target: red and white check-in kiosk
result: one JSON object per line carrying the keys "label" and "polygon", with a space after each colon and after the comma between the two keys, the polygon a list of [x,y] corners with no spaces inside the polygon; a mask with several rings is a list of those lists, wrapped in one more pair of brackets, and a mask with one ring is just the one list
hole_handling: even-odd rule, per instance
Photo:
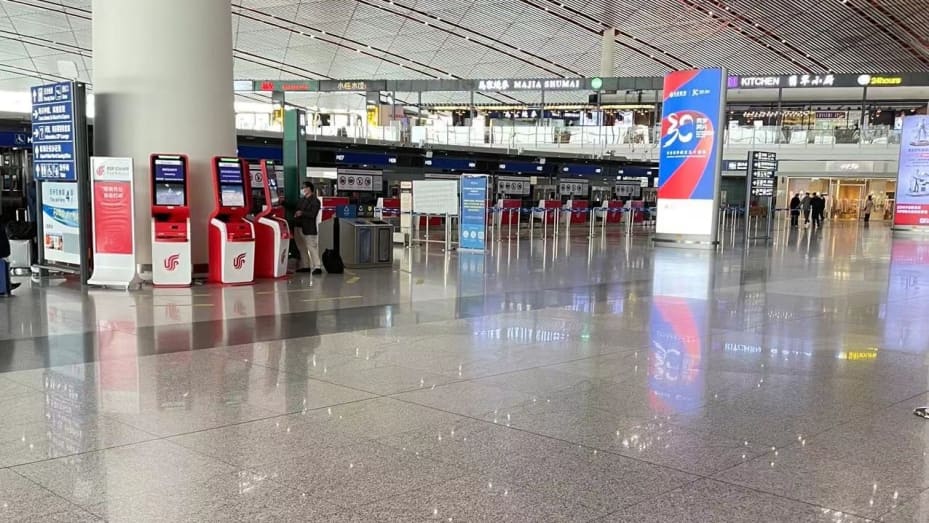
{"label": "red and white check-in kiosk", "polygon": [[247,284],[253,282],[255,266],[255,234],[254,225],[245,218],[248,213],[248,198],[249,192],[248,168],[245,161],[235,157],[214,157],[212,161],[212,171],[215,206],[210,218],[208,236],[209,258],[209,281],[224,284]]}
{"label": "red and white check-in kiosk", "polygon": [[255,276],[262,278],[280,278],[287,276],[288,257],[290,242],[292,236],[286,219],[283,205],[284,199],[283,191],[279,187],[278,173],[274,161],[262,160],[260,166],[261,179],[264,196],[262,209],[257,213],[255,221],[255,243],[256,247],[255,270]]}
{"label": "red and white check-in kiosk", "polygon": [[152,283],[157,286],[190,286],[193,271],[190,238],[190,220],[188,170],[188,158],[183,155],[161,154],[151,154],[150,159],[151,187],[152,201],[151,209],[152,247]]}

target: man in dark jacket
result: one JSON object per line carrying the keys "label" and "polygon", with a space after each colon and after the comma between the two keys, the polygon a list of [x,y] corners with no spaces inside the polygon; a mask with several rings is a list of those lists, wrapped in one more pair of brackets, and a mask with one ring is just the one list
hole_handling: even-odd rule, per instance
{"label": "man in dark jacket", "polygon": [[9,262],[5,260],[11,253],[11,246],[5,230],[5,225],[0,224],[0,259],[4,263],[0,263],[0,267],[6,271],[5,277],[3,281],[10,286],[7,288],[0,288],[0,295],[4,295],[20,286],[20,283],[11,283],[10,277]]}
{"label": "man in dark jacket", "polygon": [[799,193],[795,193],[789,203],[789,206],[791,225],[792,228],[797,228],[799,224],[799,219],[801,204],[801,200],[799,196]]}
{"label": "man in dark jacket", "polygon": [[318,232],[317,221],[321,208],[321,204],[315,193],[315,186],[310,182],[304,182],[302,190],[303,197],[298,203],[294,216],[296,220],[295,225],[295,237],[297,245],[301,252],[301,266],[297,272],[311,272],[317,275],[322,273],[318,242]]}
{"label": "man in dark jacket", "polygon": [[810,221],[811,209],[811,203],[812,199],[807,191],[801,200],[801,207],[804,217],[804,224],[805,226],[809,225]]}
{"label": "man in dark jacket", "polygon": [[811,202],[813,226],[818,227],[822,226],[826,202],[824,197],[815,192]]}

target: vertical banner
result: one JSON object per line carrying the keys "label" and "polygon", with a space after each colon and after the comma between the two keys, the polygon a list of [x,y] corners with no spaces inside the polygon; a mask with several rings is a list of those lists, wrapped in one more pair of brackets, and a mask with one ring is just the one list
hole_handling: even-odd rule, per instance
{"label": "vertical banner", "polygon": [[129,158],[91,157],[92,205],[92,221],[94,266],[93,273],[88,283],[93,285],[130,287],[136,280],[135,240],[134,233],[133,161]]}
{"label": "vertical banner", "polygon": [[78,184],[71,182],[45,182],[41,183],[42,212],[41,239],[45,260],[55,262],[77,265],[81,263],[80,224],[80,218],[78,198]]}
{"label": "vertical banner", "polygon": [[905,229],[911,226],[929,225],[929,116],[914,115],[904,117],[902,129],[897,181],[897,189],[894,218],[894,227],[901,226]]}
{"label": "vertical banner", "polygon": [[485,240],[487,213],[487,201],[488,179],[487,175],[463,174],[461,178],[461,201],[459,243],[459,249],[485,251]]}
{"label": "vertical banner", "polygon": [[723,131],[720,127],[725,111],[727,74],[722,68],[670,72],[664,79],[659,165],[656,240],[671,242],[716,243],[717,216]]}

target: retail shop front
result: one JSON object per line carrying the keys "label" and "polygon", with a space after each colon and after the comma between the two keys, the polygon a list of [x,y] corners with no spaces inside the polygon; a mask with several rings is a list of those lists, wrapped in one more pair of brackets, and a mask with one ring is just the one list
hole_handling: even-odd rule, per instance
{"label": "retail shop front", "polygon": [[[778,195],[778,208],[785,208],[793,194],[807,192],[824,194],[826,198],[826,218],[835,221],[856,221],[863,218],[863,211],[868,196],[872,197],[874,207],[871,216],[871,221],[884,221],[889,225],[892,221],[897,186],[895,172],[888,172],[891,168],[896,169],[892,162],[865,161],[851,162],[837,162],[827,161],[824,169],[807,173],[799,172],[782,177],[782,189]],[[847,172],[835,171],[844,168]],[[782,165],[791,163],[782,161]]]}

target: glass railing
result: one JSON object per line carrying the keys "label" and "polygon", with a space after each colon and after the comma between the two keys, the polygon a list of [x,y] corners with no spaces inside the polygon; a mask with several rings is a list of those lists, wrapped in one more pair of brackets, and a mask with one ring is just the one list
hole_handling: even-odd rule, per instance
{"label": "glass railing", "polygon": [[[491,127],[417,126],[404,128],[395,126],[317,127],[307,129],[308,137],[337,137],[357,142],[383,141],[417,145],[440,145],[499,148],[509,150],[560,150],[602,155],[614,153],[646,155],[655,152],[659,129],[646,126],[622,127],[586,126],[553,127],[533,126],[495,126]],[[804,147],[898,147],[901,131],[887,128],[860,129],[801,129],[788,126],[740,126],[725,128],[724,143],[731,146],[749,146],[760,145],[789,148]]]}

